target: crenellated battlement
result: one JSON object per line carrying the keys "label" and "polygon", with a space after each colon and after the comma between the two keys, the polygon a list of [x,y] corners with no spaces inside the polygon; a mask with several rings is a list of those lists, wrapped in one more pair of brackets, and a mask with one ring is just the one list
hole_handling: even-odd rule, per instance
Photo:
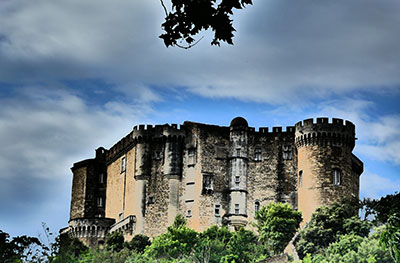
{"label": "crenellated battlement", "polygon": [[255,131],[255,128],[253,131],[261,134],[270,135],[274,135],[283,134],[281,135],[290,134],[294,134],[295,132],[295,127],[293,126],[286,126],[284,131],[283,128],[283,127],[278,126],[276,127],[272,127],[270,131],[269,128],[270,127],[259,127],[258,131]]}
{"label": "crenellated battlement", "polygon": [[297,147],[308,145],[319,145],[324,146],[328,145],[339,146],[344,146],[349,147],[352,149],[354,148],[355,140],[355,127],[353,123],[349,121],[344,121],[343,119],[333,118],[330,122],[328,118],[317,118],[315,122],[314,119],[307,119],[303,121],[296,123],[295,128],[295,143]]}
{"label": "crenellated battlement", "polygon": [[337,118],[332,118],[331,121],[326,117],[320,117],[315,119],[317,120],[315,122],[313,118],[302,120],[304,121],[299,121],[295,126],[296,129],[306,128],[312,126],[323,127],[328,128],[326,127],[331,127],[331,129],[345,129],[349,131],[354,131],[355,127],[353,123],[347,120],[345,120]]}

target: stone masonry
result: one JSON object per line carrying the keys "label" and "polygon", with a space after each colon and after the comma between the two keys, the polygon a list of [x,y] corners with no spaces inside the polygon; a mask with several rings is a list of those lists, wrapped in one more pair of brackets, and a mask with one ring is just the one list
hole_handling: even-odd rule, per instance
{"label": "stone masonry", "polygon": [[101,147],[96,150],[96,158],[76,162],[72,168],[73,180],[69,227],[62,231],[80,239],[91,247],[102,244],[107,233],[121,231],[128,241],[136,234],[143,234],[154,237],[164,232],[178,214],[185,215],[189,227],[201,232],[213,225],[226,225],[233,230],[243,226],[249,228],[257,210],[271,202],[287,202],[303,213],[303,224],[309,220],[313,211],[318,207],[346,197],[359,197],[359,177],[363,171],[363,163],[352,153],[355,143],[355,128],[352,122],[326,118],[308,119],[288,127],[283,131],[281,127],[274,127],[270,130],[264,127],[257,129],[250,127],[244,118],[237,117],[226,127],[190,122],[185,122],[179,127],[175,124],[135,126],[132,131],[108,150]]}

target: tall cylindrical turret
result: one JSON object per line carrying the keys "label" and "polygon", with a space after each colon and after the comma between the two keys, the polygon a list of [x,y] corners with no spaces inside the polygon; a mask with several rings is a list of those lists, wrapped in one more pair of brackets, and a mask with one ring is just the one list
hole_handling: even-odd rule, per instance
{"label": "tall cylindrical turret", "polygon": [[298,182],[297,186],[298,190],[298,209],[303,213],[303,225],[310,220],[312,214],[320,205],[328,205],[334,201],[347,197],[358,197],[358,189],[354,188],[355,181],[360,179],[352,170],[352,153],[355,143],[355,126],[351,122],[333,118],[330,124],[328,118],[318,118],[315,124],[312,119],[305,120],[296,124],[295,131],[295,143],[298,153]]}
{"label": "tall cylindrical turret", "polygon": [[137,212],[136,217],[137,221],[136,226],[136,233],[144,233],[145,217],[146,195],[146,190],[148,182],[150,178],[151,172],[151,150],[150,143],[151,137],[149,137],[149,132],[144,129],[144,125],[140,125],[139,130],[135,127],[132,135],[136,143],[135,150],[135,172],[134,177],[136,181],[135,186],[135,204],[137,207],[138,214]]}
{"label": "tall cylindrical turret", "polygon": [[229,224],[235,228],[246,225],[247,223],[247,185],[248,163],[248,124],[246,120],[240,116],[231,121],[230,128],[230,137],[229,160],[229,185],[230,199],[228,216]]}
{"label": "tall cylindrical turret", "polygon": [[184,138],[183,133],[174,127],[175,125],[170,129],[169,127],[164,131],[164,135],[166,139],[165,146],[165,156],[163,170],[164,176],[168,177],[169,189],[168,217],[168,225],[172,224],[179,210],[179,188],[182,171],[182,158],[183,144]]}

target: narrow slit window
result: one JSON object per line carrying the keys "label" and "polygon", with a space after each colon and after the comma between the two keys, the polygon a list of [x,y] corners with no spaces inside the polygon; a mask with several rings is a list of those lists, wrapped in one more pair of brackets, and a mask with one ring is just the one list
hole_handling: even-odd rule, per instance
{"label": "narrow slit window", "polygon": [[217,204],[215,206],[215,216],[218,217],[220,216],[220,206],[221,205]]}
{"label": "narrow slit window", "polygon": [[235,204],[235,214],[238,215],[239,213],[239,204]]}
{"label": "narrow slit window", "polygon": [[123,157],[121,160],[121,173],[125,172],[126,170],[126,157]]}
{"label": "narrow slit window", "polygon": [[262,155],[261,148],[255,148],[254,156],[254,160],[257,161],[262,161]]}
{"label": "narrow slit window", "polygon": [[255,203],[255,212],[258,212],[260,209],[260,203],[261,202],[257,201]]}
{"label": "narrow slit window", "polygon": [[97,200],[97,207],[103,207],[103,198],[102,197],[98,197]]}
{"label": "narrow slit window", "polygon": [[185,216],[189,217],[192,217],[192,210],[187,210],[187,215]]}

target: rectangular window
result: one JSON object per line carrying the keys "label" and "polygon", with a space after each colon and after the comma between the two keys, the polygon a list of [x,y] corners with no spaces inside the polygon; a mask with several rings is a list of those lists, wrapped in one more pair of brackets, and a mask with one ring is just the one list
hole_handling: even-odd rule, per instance
{"label": "rectangular window", "polygon": [[262,161],[262,153],[261,148],[255,148],[254,156],[254,160],[257,161]]}
{"label": "rectangular window", "polygon": [[260,203],[261,202],[257,201],[255,203],[255,212],[258,212],[260,208]]}
{"label": "rectangular window", "polygon": [[103,207],[103,198],[102,197],[98,197],[97,200],[97,207]]}
{"label": "rectangular window", "polygon": [[240,157],[240,153],[241,149],[239,148],[237,148],[236,151],[236,156],[239,157]]}
{"label": "rectangular window", "polygon": [[293,155],[292,146],[290,145],[285,145],[287,146],[283,146],[283,159],[286,160],[291,160],[293,159]]}
{"label": "rectangular window", "polygon": [[148,204],[154,204],[155,200],[154,201],[154,196],[149,196],[148,200]]}
{"label": "rectangular window", "polygon": [[235,204],[235,214],[238,215],[239,213],[239,204]]}
{"label": "rectangular window", "polygon": [[204,174],[203,175],[203,181],[202,194],[211,194],[213,192],[214,178],[213,174],[210,174],[206,173]]}
{"label": "rectangular window", "polygon": [[121,160],[121,173],[125,172],[126,170],[126,157],[123,157]]}
{"label": "rectangular window", "polygon": [[340,185],[341,183],[341,173],[339,169],[334,169],[333,172],[333,184],[336,185]]}
{"label": "rectangular window", "polygon": [[218,217],[220,216],[220,206],[221,205],[217,204],[215,206],[215,216]]}
{"label": "rectangular window", "polygon": [[194,166],[196,163],[196,148],[189,148],[188,151],[188,166]]}

